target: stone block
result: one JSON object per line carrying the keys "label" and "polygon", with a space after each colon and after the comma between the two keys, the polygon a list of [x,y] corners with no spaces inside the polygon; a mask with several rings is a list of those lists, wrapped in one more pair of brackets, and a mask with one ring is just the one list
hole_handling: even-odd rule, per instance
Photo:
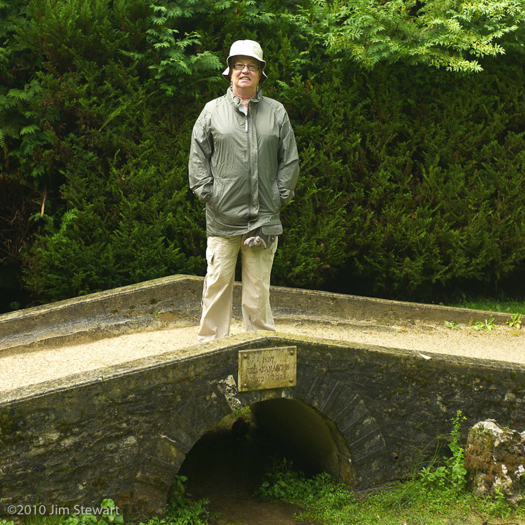
{"label": "stone block", "polygon": [[465,465],[475,493],[480,496],[495,496],[500,492],[510,504],[516,504],[523,500],[525,465],[525,433],[499,426],[494,420],[487,420],[478,423],[470,429],[465,452]]}

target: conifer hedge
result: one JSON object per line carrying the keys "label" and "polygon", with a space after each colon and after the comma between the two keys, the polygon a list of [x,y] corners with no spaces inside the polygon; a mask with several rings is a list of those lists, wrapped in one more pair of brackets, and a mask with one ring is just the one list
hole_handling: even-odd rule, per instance
{"label": "conifer hedge", "polygon": [[371,72],[327,52],[325,45],[293,14],[306,11],[309,1],[98,0],[15,0],[0,4],[0,13],[10,23],[0,27],[0,236],[3,262],[21,266],[23,286],[39,301],[51,301],[177,273],[204,274],[205,229],[203,209],[188,189],[187,170],[190,130],[205,102],[223,93],[228,85],[220,76],[230,44],[238,38],[253,38],[263,44],[269,78],[263,92],[286,105],[295,131],[301,158],[301,175],[294,201],[283,210],[284,231],[274,266],[272,283],[405,299],[428,300],[473,283],[491,285],[525,275],[525,78],[523,57],[516,53],[483,62],[484,71],[470,76],[405,64],[379,64]]}

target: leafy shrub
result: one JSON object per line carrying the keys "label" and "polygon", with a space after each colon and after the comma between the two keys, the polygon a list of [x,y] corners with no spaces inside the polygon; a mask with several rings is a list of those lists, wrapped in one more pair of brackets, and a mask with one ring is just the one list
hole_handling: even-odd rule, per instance
{"label": "leafy shrub", "polygon": [[[47,66],[40,76],[40,86],[47,99],[46,124],[52,136],[52,169],[48,170],[48,182],[53,198],[49,200],[44,214],[35,214],[32,219],[40,224],[41,232],[26,253],[26,285],[46,299],[59,299],[146,280],[174,273],[194,273],[203,270],[203,261],[195,255],[199,250],[199,235],[194,233],[201,222],[189,194],[185,174],[187,159],[186,137],[192,126],[182,118],[180,107],[166,108],[166,100],[159,100],[154,74],[142,67],[138,50],[149,45],[143,15],[152,16],[146,3],[138,1],[116,3],[112,12],[107,1],[94,4],[80,0],[73,5],[56,1],[52,3],[33,1],[33,9],[42,9],[40,18],[35,18],[25,38],[36,47],[44,45],[48,58]],[[131,45],[135,50],[131,62],[129,52],[119,61],[118,48]],[[155,17],[157,32],[166,27],[169,19]],[[152,67],[165,83],[170,75]],[[62,27],[64,35],[56,39]]]}
{"label": "leafy shrub", "polygon": [[451,443],[448,445],[453,455],[445,460],[445,465],[435,468],[431,465],[422,469],[420,475],[423,485],[427,488],[437,488],[441,490],[452,490],[460,493],[465,487],[467,483],[467,473],[464,460],[464,449],[459,445],[461,423],[466,419],[462,414],[461,410],[458,410],[456,416],[453,420],[453,429],[451,433]]}
{"label": "leafy shrub", "polygon": [[[187,480],[185,476],[176,475],[171,488],[166,513],[167,522],[173,525],[207,525],[210,521],[211,516],[207,507],[210,503],[208,499],[203,499],[196,502],[190,500],[186,495],[184,485]],[[159,520],[151,520],[147,525],[152,525]]]}
{"label": "leafy shrub", "polygon": [[525,273],[524,59],[518,54],[483,62],[484,72],[470,77],[396,63],[365,71],[336,55],[327,55],[322,20],[310,23],[321,4],[288,1],[108,0],[34,0],[0,5],[9,22],[0,29],[0,185],[11,194],[0,215],[0,238],[7,245],[0,257],[25,264],[24,284],[41,301],[60,299],[175,273],[204,273],[204,213],[187,188],[187,158],[192,125],[206,101],[223,93],[227,85],[219,76],[232,40],[251,37],[263,43],[269,78],[263,92],[284,103],[292,120],[300,152],[302,172],[294,201],[283,210],[284,232],[273,270],[274,284],[419,300],[436,299],[437,293],[474,283],[493,286]]}
{"label": "leafy shrub", "polygon": [[272,470],[265,475],[268,479],[262,483],[257,492],[259,496],[269,500],[281,500],[299,504],[307,508],[315,507],[318,513],[336,513],[342,510],[348,510],[355,505],[356,501],[355,497],[344,484],[335,484],[328,473],[322,473],[310,479],[305,478],[302,473],[293,469],[293,463],[284,459],[275,463]]}

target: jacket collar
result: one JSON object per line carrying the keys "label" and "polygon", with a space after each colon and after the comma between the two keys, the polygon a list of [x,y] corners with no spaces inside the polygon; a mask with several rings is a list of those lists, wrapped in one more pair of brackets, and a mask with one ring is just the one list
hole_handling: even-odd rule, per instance
{"label": "jacket collar", "polygon": [[[230,101],[234,106],[236,108],[237,108],[242,104],[242,100],[233,93],[233,89],[231,85],[230,85],[227,91],[227,95]],[[250,103],[259,103],[262,98],[262,89],[258,86],[257,91],[255,97],[253,97],[250,101]]]}

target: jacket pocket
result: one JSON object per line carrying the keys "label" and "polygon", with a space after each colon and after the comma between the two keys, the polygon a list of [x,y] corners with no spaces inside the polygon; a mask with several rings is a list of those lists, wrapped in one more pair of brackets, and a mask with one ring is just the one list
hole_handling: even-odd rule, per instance
{"label": "jacket pocket", "polygon": [[217,179],[218,184],[214,194],[213,207],[214,212],[217,218],[227,225],[232,226],[242,225],[247,221],[249,206],[249,197],[246,186],[245,180],[240,177],[236,178]]}
{"label": "jacket pocket", "polygon": [[221,185],[220,179],[214,179],[214,180],[210,202],[214,210],[217,210],[220,201],[222,184]]}
{"label": "jacket pocket", "polygon": [[281,201],[276,181],[269,181],[259,180],[259,201],[261,212],[272,215],[279,212]]}

